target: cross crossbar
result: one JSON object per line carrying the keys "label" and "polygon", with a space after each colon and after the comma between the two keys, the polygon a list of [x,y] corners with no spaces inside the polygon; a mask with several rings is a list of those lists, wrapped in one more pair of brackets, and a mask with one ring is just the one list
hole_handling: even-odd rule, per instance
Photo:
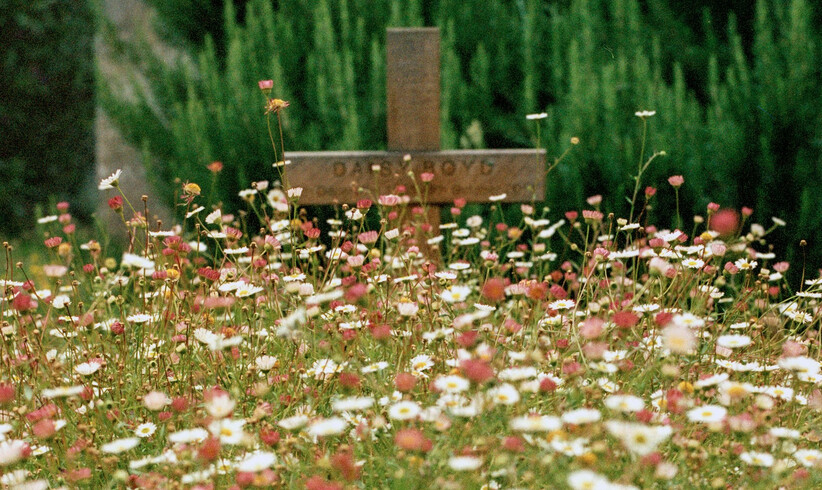
{"label": "cross crossbar", "polygon": [[[411,196],[415,195],[415,184],[408,174],[413,172],[427,202],[434,204],[447,203],[461,197],[470,202],[483,202],[494,196],[506,201],[523,202],[542,199],[544,192],[544,173],[545,151],[540,149],[486,150],[440,150],[440,53],[438,28],[393,28],[387,30],[387,107],[388,151],[300,152],[288,152],[285,157],[292,162],[286,169],[289,186],[303,188],[300,204],[313,205],[353,203],[362,198],[375,198],[380,194],[392,194],[398,185],[404,185]],[[422,173],[433,173],[433,180],[424,186],[419,184]],[[433,218],[438,220],[437,213],[433,213]]]}

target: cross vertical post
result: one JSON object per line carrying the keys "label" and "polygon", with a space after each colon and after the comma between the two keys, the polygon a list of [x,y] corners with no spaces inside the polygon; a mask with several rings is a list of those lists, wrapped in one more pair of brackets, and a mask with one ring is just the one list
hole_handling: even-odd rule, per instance
{"label": "cross vertical post", "polygon": [[[391,28],[387,30],[386,47],[387,69],[387,130],[388,136],[387,147],[389,151],[440,151],[440,40],[439,27],[428,28]],[[426,220],[437,234],[440,221],[440,206],[426,203]],[[427,248],[424,233],[417,233],[420,248]]]}

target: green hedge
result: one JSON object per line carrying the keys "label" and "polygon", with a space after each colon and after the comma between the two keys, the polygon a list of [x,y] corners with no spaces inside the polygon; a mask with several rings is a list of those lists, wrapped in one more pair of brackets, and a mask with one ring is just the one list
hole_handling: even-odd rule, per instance
{"label": "green hedge", "polygon": [[703,12],[703,28],[693,29],[668,2],[628,0],[517,1],[461,0],[420,1],[356,0],[292,2],[251,1],[238,13],[233,2],[225,3],[219,47],[207,35],[201,47],[192,46],[193,63],[167,66],[139,44],[118,48],[142,63],[152,81],[154,106],[144,96],[137,104],[124,102],[101,80],[99,93],[104,105],[132,139],[147,148],[158,186],[179,177],[208,183],[206,164],[217,159],[227,166],[220,185],[220,200],[237,203],[236,193],[253,179],[269,176],[274,154],[268,141],[257,80],[274,79],[274,95],[292,102],[284,114],[287,150],[381,149],[385,140],[384,33],[387,26],[438,25],[442,34],[442,146],[520,147],[533,145],[534,126],[524,119],[527,113],[546,111],[542,135],[550,155],[560,155],[573,135],[583,141],[549,178],[546,200],[557,211],[581,207],[586,196],[603,193],[608,209],[628,209],[623,196],[630,195],[639,152],[641,125],[633,112],[647,108],[658,111],[649,124],[648,149],[668,152],[650,167],[646,183],[659,185],[657,218],[670,220],[675,196],[664,180],[671,174],[684,174],[686,181],[681,193],[684,214],[703,213],[710,199],[726,206],[751,206],[763,223],[778,215],[790,223],[783,245],[807,238],[813,263],[822,263],[822,194],[816,191],[822,169],[822,102],[818,18],[807,0],[759,0],[748,28],[754,38],[743,41],[731,14],[726,31],[717,33],[709,13]]}
{"label": "green hedge", "polygon": [[85,1],[27,0],[4,0],[0,5],[0,182],[3,187],[0,198],[0,234],[13,235],[31,226],[35,205],[44,203],[49,197],[72,200],[76,214],[88,215],[94,207],[94,200],[87,195],[94,173],[94,95],[93,40],[95,30],[91,9]]}

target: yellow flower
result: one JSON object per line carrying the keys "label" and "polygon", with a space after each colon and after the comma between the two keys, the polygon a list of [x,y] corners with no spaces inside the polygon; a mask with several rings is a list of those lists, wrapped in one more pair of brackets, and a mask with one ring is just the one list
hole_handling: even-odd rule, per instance
{"label": "yellow flower", "polygon": [[187,183],[183,186],[183,190],[185,194],[193,196],[197,196],[201,194],[201,190],[200,186],[195,183]]}
{"label": "yellow flower", "polygon": [[285,101],[281,99],[275,99],[268,99],[266,106],[266,114],[275,113],[284,108],[289,106],[289,102]]}

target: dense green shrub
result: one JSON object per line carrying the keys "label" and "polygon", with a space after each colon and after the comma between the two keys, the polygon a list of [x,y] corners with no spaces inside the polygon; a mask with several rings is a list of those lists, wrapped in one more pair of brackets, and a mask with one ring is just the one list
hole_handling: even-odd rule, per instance
{"label": "dense green shrub", "polygon": [[[387,26],[438,25],[442,33],[442,146],[533,146],[534,127],[523,118],[526,113],[546,111],[542,135],[551,156],[562,152],[573,135],[583,141],[550,177],[546,201],[558,211],[583,206],[585,196],[602,193],[609,208],[628,211],[622,196],[629,195],[640,152],[641,124],[633,112],[644,109],[658,111],[649,122],[647,150],[666,150],[668,157],[656,160],[646,175],[646,184],[661,185],[669,175],[682,174],[687,182],[680,193],[684,215],[703,210],[711,199],[725,206],[751,206],[761,222],[775,215],[791,222],[789,241],[809,239],[815,264],[822,259],[822,197],[815,191],[822,169],[822,133],[819,34],[809,1],[758,0],[754,17],[744,26],[754,39],[742,39],[733,14],[722,20],[727,29],[718,33],[708,10],[702,12],[702,28],[694,29],[680,8],[661,2],[574,0],[568,2],[459,0],[393,2],[364,0],[277,2],[254,0],[243,4],[243,14],[239,16],[233,2],[226,2],[220,47],[207,35],[198,49],[196,36],[187,35],[193,45],[193,62],[168,66],[140,46],[120,46],[124,53],[140,59],[152,79],[153,106],[146,96],[136,104],[124,102],[103,83],[99,90],[106,107],[133,139],[148,148],[159,186],[177,177],[208,182],[206,163],[221,159],[228,170],[222,178],[220,199],[230,202],[252,179],[266,176],[274,157],[267,137],[257,79],[273,78],[276,96],[292,101],[285,120],[287,150],[380,149],[385,138],[384,31]],[[657,218],[670,218],[675,207],[673,191],[666,185],[658,192]]]}
{"label": "dense green shrub", "polygon": [[86,1],[68,2],[49,0],[6,0],[0,3],[0,126],[0,182],[4,186],[0,198],[0,234],[14,234],[31,225],[35,204],[45,202],[49,195],[59,199],[70,199],[79,204],[73,209],[83,215],[93,209],[94,200],[80,199],[93,177],[94,142],[93,133],[94,108],[93,55],[94,26],[92,13]]}

